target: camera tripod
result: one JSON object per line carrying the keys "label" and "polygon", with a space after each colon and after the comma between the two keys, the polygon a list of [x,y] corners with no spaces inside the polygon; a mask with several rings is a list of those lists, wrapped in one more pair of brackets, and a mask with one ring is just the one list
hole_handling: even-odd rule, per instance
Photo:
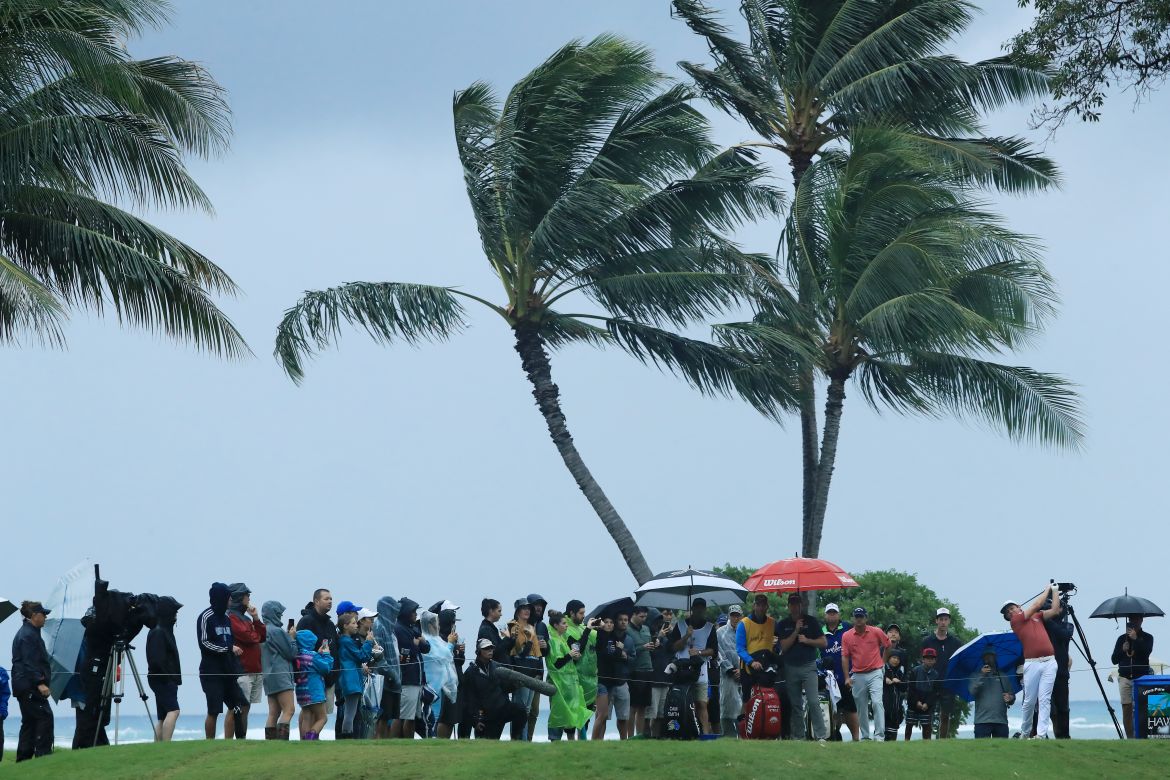
{"label": "camera tripod", "polygon": [[1068,611],[1076,632],[1076,636],[1072,638],[1072,643],[1089,664],[1118,735],[1119,739],[1125,739],[1124,733],[1112,704],[1107,694],[1096,667],[1096,662],[1093,658],[1089,649],[1089,645],[1074,609],[1066,599],[1063,604],[1063,608]]}
{"label": "camera tripod", "polygon": [[[131,652],[132,648],[125,640],[118,640],[112,645],[103,681],[98,711],[99,725],[95,730],[94,747],[98,745],[99,736],[102,730],[100,722],[109,706],[113,703],[114,721],[114,744],[117,745],[119,737],[120,705],[125,695],[125,677],[119,674],[123,661],[127,662],[146,712],[148,722],[153,723],[153,718],[147,704],[149,697],[146,693],[133,656]],[[158,741],[158,730],[154,728],[154,741]]]}

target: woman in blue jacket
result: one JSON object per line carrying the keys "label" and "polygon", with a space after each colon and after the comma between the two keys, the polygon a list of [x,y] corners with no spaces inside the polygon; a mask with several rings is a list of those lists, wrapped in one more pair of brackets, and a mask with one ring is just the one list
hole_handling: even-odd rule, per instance
{"label": "woman in blue jacket", "polygon": [[368,664],[373,657],[373,641],[367,640],[362,644],[357,637],[358,624],[357,613],[347,612],[338,617],[338,626],[340,649],[340,674],[338,685],[344,701],[341,726],[338,739],[352,739],[354,719],[358,712],[363,691],[363,665]]}

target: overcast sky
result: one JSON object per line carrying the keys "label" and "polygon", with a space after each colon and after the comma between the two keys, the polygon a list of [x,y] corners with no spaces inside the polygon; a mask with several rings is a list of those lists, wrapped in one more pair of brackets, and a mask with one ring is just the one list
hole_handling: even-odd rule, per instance
{"label": "overcast sky", "polygon": [[[457,284],[477,294],[499,297],[479,246],[452,143],[450,105],[452,92],[482,78],[505,90],[567,40],[611,31],[652,45],[662,70],[678,77],[677,60],[706,61],[705,46],[659,1],[389,3],[371,0],[326,6],[301,0],[179,0],[172,25],[131,44],[135,55],[175,54],[202,61],[229,91],[237,132],[225,158],[192,164],[218,213],[156,215],[156,222],[217,260],[244,290],[222,305],[247,337],[256,359],[230,363],[79,313],[68,324],[68,350],[6,349],[0,357],[6,417],[0,468],[7,486],[4,513],[8,548],[0,592],[11,599],[47,597],[59,575],[85,557],[99,562],[116,588],[173,594],[186,604],[178,626],[186,672],[198,666],[193,624],[213,580],[248,582],[258,603],[276,597],[295,615],[317,586],[366,605],[384,594],[463,603],[463,631],[474,631],[481,595],[505,601],[539,590],[555,607],[576,596],[590,604],[626,591],[633,583],[620,557],[554,451],[502,322],[473,310],[469,330],[443,346],[381,348],[355,332],[309,366],[303,387],[293,386],[270,356],[276,322],[303,291],[359,280]],[[1099,125],[1069,124],[1046,148],[1065,171],[1062,191],[1000,204],[1015,228],[1041,238],[1064,298],[1061,316],[1020,363],[1065,374],[1081,385],[1090,434],[1081,455],[1018,445],[978,425],[873,414],[850,392],[821,553],[853,573],[882,568],[908,570],[961,606],[970,626],[1000,631],[999,603],[1036,593],[1049,577],[1077,581],[1082,615],[1124,588],[1166,604],[1165,576],[1143,553],[1156,553],[1164,523],[1165,362],[1160,338],[1169,268],[1164,256],[1167,156],[1158,152],[1169,115],[1165,93],[1134,112],[1126,95],[1108,104]],[[620,352],[574,347],[553,356],[553,371],[580,451],[658,571],[679,566],[757,565],[794,554],[800,548],[798,427],[769,424],[741,402],[708,399]],[[983,0],[986,11],[955,49],[965,59],[991,56],[1028,20],[1012,0]],[[1107,667],[1114,622],[1085,620],[1094,653]],[[750,250],[773,251],[779,230],[773,223],[742,231],[739,237]],[[750,130],[712,111],[721,143],[751,140]],[[1026,108],[995,117],[996,133],[1027,133]],[[1073,674],[1073,699],[1097,696],[1089,673]],[[183,687],[184,710],[197,714],[201,700],[193,677]],[[3,661],[17,618],[0,627]]]}

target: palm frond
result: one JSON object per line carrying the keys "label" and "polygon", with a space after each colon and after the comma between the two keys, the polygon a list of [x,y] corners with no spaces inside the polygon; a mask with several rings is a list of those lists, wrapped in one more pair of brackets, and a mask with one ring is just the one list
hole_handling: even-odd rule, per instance
{"label": "palm frond", "polygon": [[37,342],[52,346],[59,346],[65,344],[61,325],[66,313],[59,302],[48,288],[7,257],[0,255],[0,343],[12,344],[29,334]]}
{"label": "palm frond", "polygon": [[415,284],[355,282],[321,291],[307,291],[295,305],[286,311],[277,330],[274,354],[290,378],[298,383],[304,378],[304,359],[333,345],[340,335],[340,327],[343,323],[362,329],[378,343],[389,344],[399,340],[413,345],[423,341],[442,341],[459,331],[465,325],[464,308],[451,288]]}
{"label": "palm frond", "polygon": [[572,344],[582,343],[598,347],[612,344],[612,338],[608,330],[590,324],[571,314],[561,314],[551,310],[547,310],[539,332],[545,343],[553,350]]}

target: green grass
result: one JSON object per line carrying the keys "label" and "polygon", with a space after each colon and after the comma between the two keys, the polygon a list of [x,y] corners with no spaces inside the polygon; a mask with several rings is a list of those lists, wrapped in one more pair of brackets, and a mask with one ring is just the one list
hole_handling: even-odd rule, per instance
{"label": "green grass", "polygon": [[696,778],[774,778],[796,770],[813,777],[824,776],[827,767],[836,767],[835,776],[885,778],[934,776],[955,780],[976,777],[1126,778],[1165,778],[1170,772],[1170,743],[1106,741],[958,741],[879,744],[748,743],[722,741],[681,743],[651,741],[514,745],[504,742],[345,742],[341,743],[183,742],[100,748],[74,753],[65,751],[15,767],[10,753],[0,765],[0,778],[136,778],[200,778],[204,777],[291,780],[295,778],[476,778],[512,777],[539,780],[583,780],[587,778]]}

